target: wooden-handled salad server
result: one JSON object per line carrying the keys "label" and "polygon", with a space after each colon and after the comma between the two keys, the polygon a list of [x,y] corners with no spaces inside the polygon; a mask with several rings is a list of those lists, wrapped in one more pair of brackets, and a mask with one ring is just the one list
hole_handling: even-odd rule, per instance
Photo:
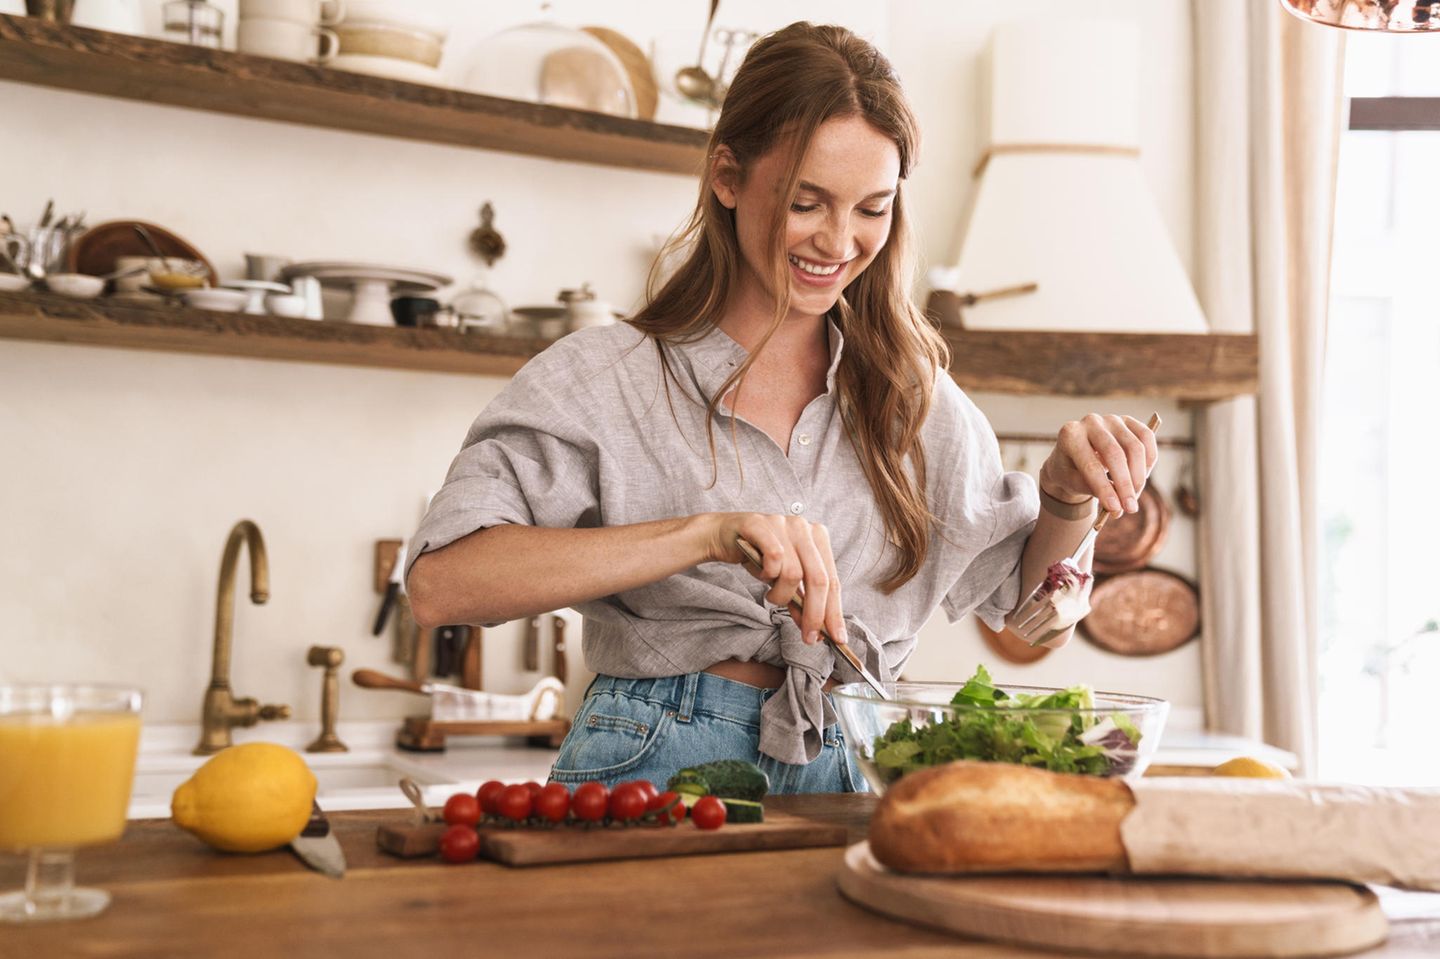
{"label": "wooden-handled salad server", "polygon": [[[893,699],[883,684],[868,671],[856,653],[846,644],[837,641],[822,627],[819,633],[831,646],[865,681],[876,693],[883,700]],[[759,551],[745,539],[737,537],[737,545],[747,566],[758,576],[763,577],[763,558]],[[803,595],[799,589],[788,603],[792,618],[798,623],[803,610]]]}

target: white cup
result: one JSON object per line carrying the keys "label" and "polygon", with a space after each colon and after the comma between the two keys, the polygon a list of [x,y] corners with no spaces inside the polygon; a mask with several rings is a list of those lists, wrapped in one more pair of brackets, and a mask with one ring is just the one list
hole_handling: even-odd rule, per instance
{"label": "white cup", "polygon": [[326,63],[338,53],[339,43],[337,35],[327,28],[285,20],[257,19],[241,19],[238,28],[238,48],[240,52],[307,63]]}
{"label": "white cup", "polygon": [[241,19],[259,19],[282,20],[310,25],[332,26],[344,18],[345,12],[344,0],[239,0],[239,15]]}

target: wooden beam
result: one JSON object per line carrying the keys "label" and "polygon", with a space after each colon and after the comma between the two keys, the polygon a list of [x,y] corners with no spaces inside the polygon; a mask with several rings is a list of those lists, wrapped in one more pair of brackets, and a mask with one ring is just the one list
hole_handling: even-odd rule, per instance
{"label": "wooden beam", "polygon": [[706,131],[481,95],[449,88],[421,85],[311,65],[52,23],[31,17],[0,15],[0,79],[121,98],[312,126],[605,165],[691,175],[698,174],[709,137]]}
{"label": "wooden beam", "polygon": [[987,331],[959,329],[955,324],[954,294],[936,293],[931,296],[927,311],[939,321],[952,350],[951,376],[966,390],[1031,395],[1087,396],[1151,396],[1205,402],[1253,393],[1258,389],[1258,339],[1253,335],[1217,334],[1148,334],[1048,331]]}
{"label": "wooden beam", "polygon": [[1350,100],[1349,130],[1396,131],[1440,130],[1440,97],[1421,97],[1393,96],[1389,97],[1355,97]]}

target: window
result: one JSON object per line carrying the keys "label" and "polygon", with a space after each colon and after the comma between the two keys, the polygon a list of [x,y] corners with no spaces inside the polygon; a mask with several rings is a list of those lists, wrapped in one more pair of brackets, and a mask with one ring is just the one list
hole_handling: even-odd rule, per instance
{"label": "window", "polygon": [[1347,45],[1346,93],[1353,98],[1350,126],[1341,143],[1323,421],[1320,490],[1322,528],[1319,773],[1324,778],[1384,784],[1440,785],[1435,735],[1435,702],[1440,696],[1440,386],[1440,44],[1433,38],[1352,35]]}

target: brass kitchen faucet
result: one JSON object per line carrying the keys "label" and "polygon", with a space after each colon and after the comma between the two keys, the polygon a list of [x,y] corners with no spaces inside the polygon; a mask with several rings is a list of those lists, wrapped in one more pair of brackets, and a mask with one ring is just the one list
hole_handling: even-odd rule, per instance
{"label": "brass kitchen faucet", "polygon": [[193,753],[199,755],[216,753],[232,744],[231,730],[236,726],[254,726],[259,720],[288,719],[292,711],[288,705],[260,705],[255,698],[236,699],[231,690],[229,677],[233,635],[236,568],[241,547],[248,542],[251,564],[251,601],[258,605],[268,601],[268,561],[263,539],[257,525],[249,520],[241,520],[230,531],[222,559],[218,588],[211,679],[203,700],[201,738]]}

